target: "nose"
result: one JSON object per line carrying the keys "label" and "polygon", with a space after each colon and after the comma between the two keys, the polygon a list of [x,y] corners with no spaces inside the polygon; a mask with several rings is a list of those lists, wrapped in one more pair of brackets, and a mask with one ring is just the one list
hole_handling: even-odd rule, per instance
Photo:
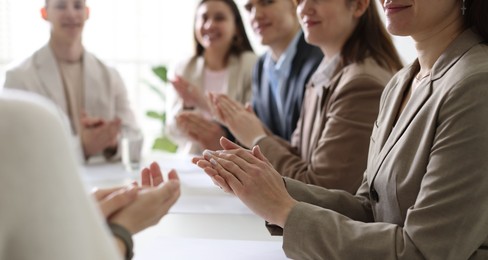
{"label": "nose", "polygon": [[313,11],[312,5],[311,1],[307,0],[303,0],[298,4],[297,9],[297,15],[301,17],[302,17],[305,15],[311,14]]}
{"label": "nose", "polygon": [[264,13],[261,7],[256,6],[252,8],[250,12],[250,17],[251,21],[255,21],[261,19],[264,15]]}
{"label": "nose", "polygon": [[204,22],[203,27],[205,29],[210,29],[212,28],[214,24],[214,20],[212,19],[208,19]]}

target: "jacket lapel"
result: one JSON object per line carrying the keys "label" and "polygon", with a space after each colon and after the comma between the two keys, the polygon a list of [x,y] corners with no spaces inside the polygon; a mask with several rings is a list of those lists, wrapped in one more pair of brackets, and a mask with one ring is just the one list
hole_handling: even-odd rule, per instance
{"label": "jacket lapel", "polygon": [[[386,157],[404,133],[421,108],[432,94],[432,79],[430,79],[420,86],[412,93],[410,98],[403,111],[397,121],[397,125],[393,126],[396,115],[403,100],[404,93],[409,86],[410,88],[411,79],[416,70],[414,68],[416,64],[413,64],[409,70],[399,78],[397,82],[403,82],[403,85],[394,87],[391,94],[392,95],[391,99],[387,97],[384,101],[392,104],[387,104],[383,113],[384,119],[380,118],[377,122],[378,126],[383,129],[379,134],[377,142],[378,142],[381,148],[373,171],[375,176]],[[374,181],[374,178],[369,179]]]}
{"label": "jacket lapel", "polygon": [[36,71],[37,75],[41,82],[42,87],[47,96],[62,109],[66,114],[67,110],[67,105],[62,81],[60,72],[57,63],[51,50],[48,44],[38,51],[35,60]]}
{"label": "jacket lapel", "polygon": [[343,67],[339,67],[341,68],[336,68],[337,73],[332,79],[328,78],[315,78],[315,82],[320,82],[320,84],[314,85],[314,89],[317,95],[316,104],[313,106],[315,115],[314,121],[309,131],[312,131],[310,142],[308,145],[308,156],[305,158],[309,158],[315,149],[325,127],[327,120],[325,117],[327,116],[327,105],[331,96],[340,80],[343,74]]}
{"label": "jacket lapel", "polygon": [[[238,58],[234,56],[236,55],[231,55],[229,58],[227,67],[229,68],[228,73],[228,77],[227,81],[228,87],[227,85],[228,96],[232,98],[233,99],[242,99],[245,97],[238,97],[237,93],[238,89],[237,90],[238,86],[237,84],[229,84],[231,82],[235,82],[235,79],[237,79],[239,72],[239,66],[237,66],[238,60]],[[243,100],[237,100],[240,102]]]}

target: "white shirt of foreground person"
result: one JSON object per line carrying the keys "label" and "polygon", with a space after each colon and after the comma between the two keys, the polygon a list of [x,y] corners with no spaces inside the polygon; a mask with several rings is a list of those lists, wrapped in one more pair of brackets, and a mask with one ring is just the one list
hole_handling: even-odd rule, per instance
{"label": "white shirt of foreground person", "polygon": [[63,131],[65,127],[59,116],[60,112],[47,100],[35,94],[5,89],[0,94],[0,259],[28,259],[45,260],[68,259],[73,260],[122,259],[93,200],[86,191],[78,174],[79,171],[68,132]]}

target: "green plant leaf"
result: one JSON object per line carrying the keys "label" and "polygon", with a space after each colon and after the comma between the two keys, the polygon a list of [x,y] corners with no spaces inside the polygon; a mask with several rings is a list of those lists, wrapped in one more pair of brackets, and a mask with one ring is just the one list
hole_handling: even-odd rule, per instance
{"label": "green plant leaf", "polygon": [[165,113],[161,113],[151,110],[150,110],[146,112],[146,116],[148,116],[148,117],[156,119],[161,120],[165,118]]}
{"label": "green plant leaf", "polygon": [[155,85],[146,80],[143,80],[144,84],[145,84],[154,92],[164,101],[165,99],[165,95],[162,90]]}
{"label": "green plant leaf", "polygon": [[158,150],[165,151],[172,153],[176,153],[178,146],[165,136],[155,139],[152,149],[154,150]]}
{"label": "green plant leaf", "polygon": [[162,65],[161,66],[157,66],[152,68],[152,71],[165,83],[169,82],[168,81],[167,74],[167,70],[166,66]]}

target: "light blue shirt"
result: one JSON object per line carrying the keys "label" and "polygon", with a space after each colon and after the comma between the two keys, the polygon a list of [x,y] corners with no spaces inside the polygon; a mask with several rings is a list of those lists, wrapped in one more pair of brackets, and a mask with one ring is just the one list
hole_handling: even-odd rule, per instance
{"label": "light blue shirt", "polygon": [[264,70],[269,83],[271,86],[274,97],[281,110],[281,92],[283,84],[286,84],[287,79],[290,73],[293,59],[296,53],[297,44],[300,37],[300,32],[298,32],[288,46],[285,52],[278,58],[277,62],[273,62],[272,56],[270,52],[267,53],[264,63]]}

